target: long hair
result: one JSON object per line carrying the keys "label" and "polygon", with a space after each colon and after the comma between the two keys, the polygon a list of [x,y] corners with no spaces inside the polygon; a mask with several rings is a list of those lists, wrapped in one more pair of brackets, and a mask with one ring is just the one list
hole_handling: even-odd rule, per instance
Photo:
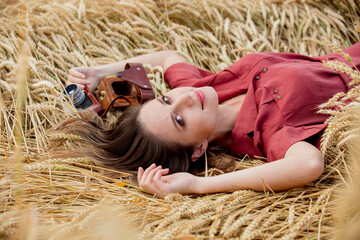
{"label": "long hair", "polygon": [[100,119],[93,118],[88,119],[80,118],[70,118],[59,124],[55,130],[63,132],[70,133],[80,136],[80,140],[83,144],[83,148],[80,151],[91,158],[98,165],[108,168],[121,171],[135,171],[140,167],[146,168],[153,163],[160,165],[164,168],[169,168],[169,173],[184,171],[188,171],[191,161],[191,155],[194,150],[192,146],[183,146],[177,143],[167,142],[159,138],[146,129],[144,127],[138,119],[141,106],[132,106],[127,108],[117,120],[109,126],[105,126],[104,122]]}

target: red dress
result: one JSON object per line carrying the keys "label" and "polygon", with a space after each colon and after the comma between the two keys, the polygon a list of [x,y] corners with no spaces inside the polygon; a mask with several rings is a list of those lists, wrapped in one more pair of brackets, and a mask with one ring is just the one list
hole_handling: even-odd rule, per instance
{"label": "red dress", "polygon": [[[252,157],[256,156],[267,157],[268,162],[283,158],[288,148],[298,141],[307,140],[319,148],[321,133],[327,125],[323,122],[330,116],[316,113],[318,106],[328,100],[336,93],[347,90],[347,83],[351,80],[348,76],[323,67],[321,61],[325,59],[347,62],[337,53],[331,54],[320,57],[309,57],[297,54],[287,53],[256,53],[247,55],[229,67],[216,74],[199,69],[187,63],[178,63],[171,66],[167,69],[164,76],[171,88],[186,86],[200,87],[205,86],[212,86],[218,94],[220,103],[235,96],[246,92],[246,96],[242,105],[232,133],[232,144],[231,149],[233,153],[246,154]],[[355,65],[360,66],[360,42],[345,50],[352,58]]]}

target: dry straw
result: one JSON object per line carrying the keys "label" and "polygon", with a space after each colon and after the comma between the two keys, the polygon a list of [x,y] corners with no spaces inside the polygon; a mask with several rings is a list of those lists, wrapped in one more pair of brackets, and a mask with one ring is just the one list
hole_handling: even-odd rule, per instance
{"label": "dry straw", "polygon": [[[339,215],[337,226],[351,223],[357,226],[359,211],[350,199],[358,199],[357,192],[351,189],[360,189],[356,173],[358,158],[351,143],[360,136],[353,124],[358,101],[348,104],[349,99],[354,100],[359,98],[359,72],[352,69],[351,60],[340,50],[359,40],[359,5],[354,1],[316,0],[294,1],[250,0],[246,1],[190,0],[141,0],[137,1],[123,0],[92,1],[88,0],[26,1],[0,1],[0,190],[0,238],[57,239],[111,239],[115,236],[123,236],[129,239],[190,239],[229,238],[252,239],[283,238],[328,239],[337,232],[340,239],[345,235],[334,226],[334,215]],[[351,62],[347,65],[337,62],[325,62],[325,66],[350,75],[354,79],[351,90],[347,93],[338,94],[321,106],[319,112],[331,115],[323,139],[322,150],[328,161],[323,175],[315,182],[303,187],[280,193],[244,191],[196,196],[183,196],[179,194],[171,194],[164,199],[158,199],[138,189],[126,173],[117,172],[123,179],[112,179],[101,174],[102,169],[92,164],[89,159],[77,156],[65,159],[58,158],[60,153],[78,147],[75,136],[60,134],[46,135],[48,130],[70,115],[65,110],[61,97],[67,73],[71,67],[82,65],[92,66],[121,60],[140,54],[166,49],[177,50],[188,62],[205,69],[216,72],[248,53],[269,51],[274,52],[292,52],[315,56],[337,51]],[[163,79],[163,70],[159,67],[146,66],[153,86],[158,96],[169,90]],[[235,169],[239,170],[262,164],[262,161],[236,157]],[[232,157],[216,150],[208,160],[221,161]],[[334,192],[339,189],[339,180],[350,190],[340,195],[346,199],[335,198]],[[349,239],[357,234],[356,229],[348,224]],[[339,202],[346,203],[336,213],[330,210]],[[223,172],[213,168],[208,168],[209,176]],[[107,119],[111,122],[118,116],[113,113]],[[58,141],[50,147],[49,142]]]}

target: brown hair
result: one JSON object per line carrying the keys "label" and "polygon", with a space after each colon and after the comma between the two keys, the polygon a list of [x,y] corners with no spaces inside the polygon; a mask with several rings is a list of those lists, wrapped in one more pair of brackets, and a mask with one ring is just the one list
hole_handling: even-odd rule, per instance
{"label": "brown hair", "polygon": [[61,123],[55,130],[59,130],[63,132],[70,133],[80,136],[80,141],[85,145],[80,151],[94,160],[95,164],[108,168],[121,171],[132,170],[136,171],[140,167],[146,168],[153,163],[160,165],[164,168],[169,168],[169,173],[184,171],[188,171],[191,160],[191,155],[194,150],[192,146],[185,146],[175,143],[166,142],[157,137],[145,128],[138,119],[141,106],[133,106],[127,108],[116,121],[108,127],[102,120],[91,115],[83,114],[86,118],[74,118],[68,119]]}

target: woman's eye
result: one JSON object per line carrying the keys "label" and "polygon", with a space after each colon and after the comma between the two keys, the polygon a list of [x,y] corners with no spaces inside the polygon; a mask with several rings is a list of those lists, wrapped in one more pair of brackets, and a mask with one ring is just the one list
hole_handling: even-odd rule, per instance
{"label": "woman's eye", "polygon": [[163,103],[164,101],[166,104],[170,104],[170,101],[168,97],[164,96],[162,96]]}
{"label": "woman's eye", "polygon": [[181,116],[176,116],[175,119],[177,123],[178,121],[179,125],[184,126],[185,124],[185,123]]}

